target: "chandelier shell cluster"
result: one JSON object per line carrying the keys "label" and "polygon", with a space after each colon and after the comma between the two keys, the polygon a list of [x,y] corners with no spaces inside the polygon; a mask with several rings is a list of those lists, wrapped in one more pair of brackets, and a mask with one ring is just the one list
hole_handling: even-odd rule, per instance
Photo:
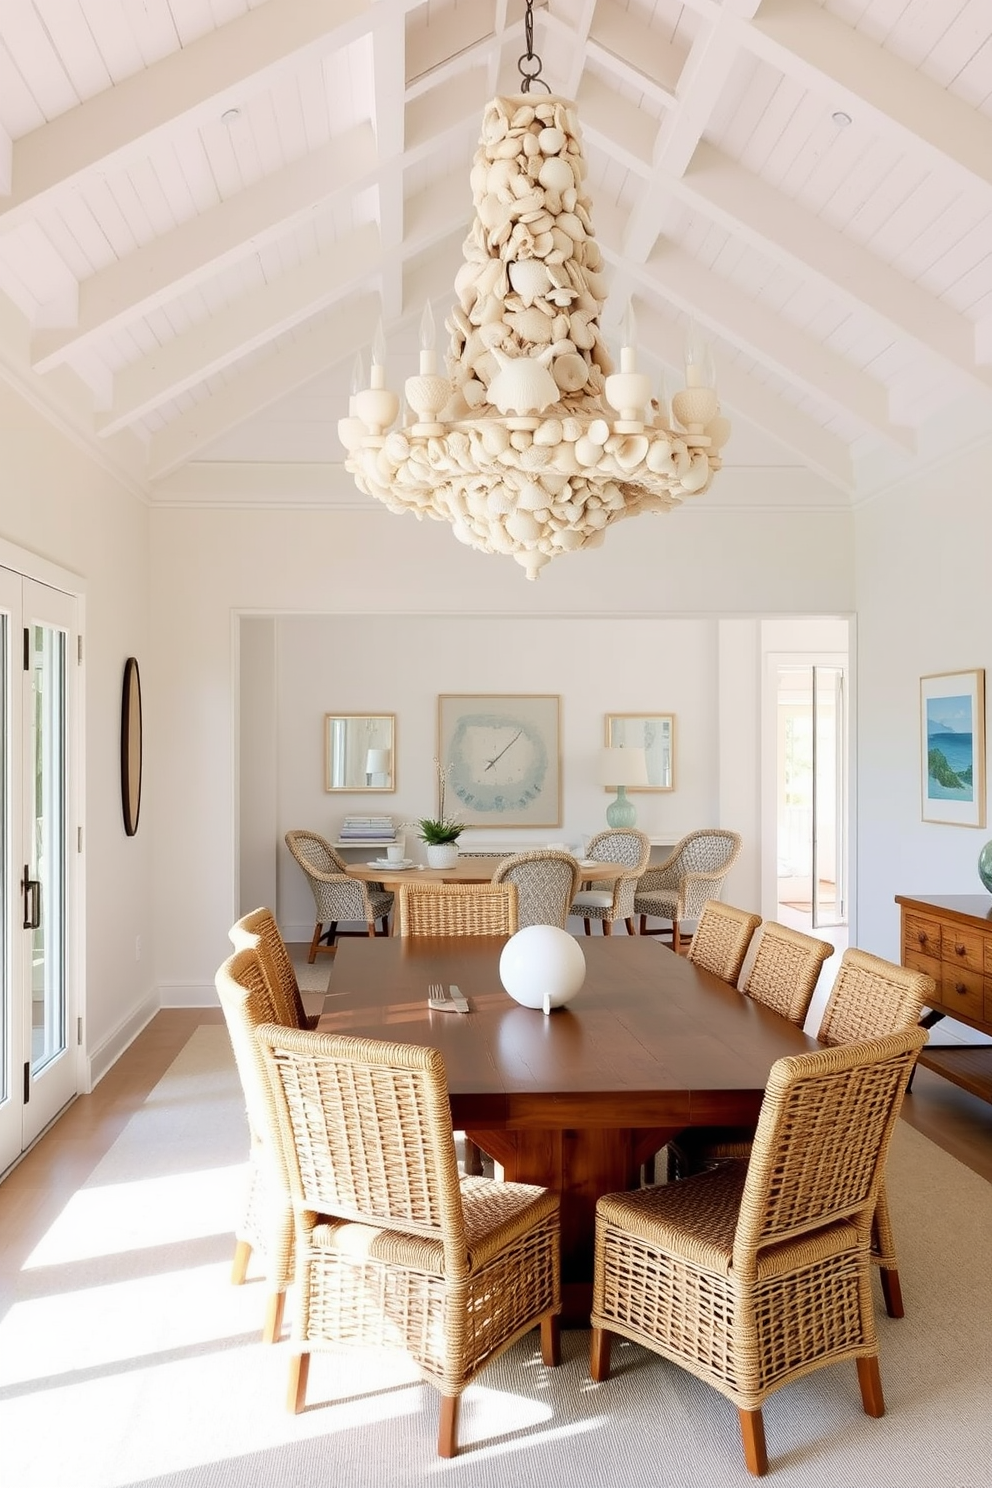
{"label": "chandelier shell cluster", "polygon": [[348,468],[360,488],[391,509],[449,521],[459,541],[486,552],[512,555],[534,579],[544,565],[562,553],[599,546],[612,522],[642,513],[665,511],[707,488],[720,463],[719,448],[730,432],[711,386],[692,386],[672,400],[679,428],[658,423],[648,378],[634,369],[634,347],[624,347],[617,373],[599,330],[606,289],[584,181],[587,172],[573,103],[553,95],[537,99],[496,97],[487,105],[471,175],[475,213],[455,283],[456,300],[449,318],[448,377],[437,375],[432,354],[421,353],[421,372],[404,386],[414,420],[388,432],[399,406],[373,357],[372,386],[355,397],[350,417],[339,422]]}

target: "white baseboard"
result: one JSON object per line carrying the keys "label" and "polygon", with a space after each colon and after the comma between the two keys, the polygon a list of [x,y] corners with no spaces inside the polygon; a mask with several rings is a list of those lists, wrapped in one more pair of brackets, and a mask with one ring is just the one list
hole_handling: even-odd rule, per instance
{"label": "white baseboard", "polygon": [[86,1055],[87,1072],[87,1091],[91,1091],[153,1018],[159,1007],[158,998],[153,993],[143,1000],[113,1032],[96,1048]]}

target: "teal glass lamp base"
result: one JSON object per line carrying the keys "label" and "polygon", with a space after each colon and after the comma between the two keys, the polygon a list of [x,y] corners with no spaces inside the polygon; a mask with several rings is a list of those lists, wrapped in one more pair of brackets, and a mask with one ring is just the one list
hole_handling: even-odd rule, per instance
{"label": "teal glass lamp base", "polygon": [[978,870],[979,876],[985,888],[992,894],[992,840],[985,844],[980,853],[978,861]]}
{"label": "teal glass lamp base", "polygon": [[606,815],[608,826],[615,828],[631,828],[635,825],[636,813],[634,804],[627,798],[625,786],[617,786],[617,799],[607,809]]}

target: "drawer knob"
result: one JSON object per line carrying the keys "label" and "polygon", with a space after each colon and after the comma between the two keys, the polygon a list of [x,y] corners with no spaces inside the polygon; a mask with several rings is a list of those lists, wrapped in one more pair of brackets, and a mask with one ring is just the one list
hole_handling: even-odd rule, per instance
{"label": "drawer knob", "polygon": [[957,942],[954,947],[955,954],[962,957],[966,955],[966,950],[965,946]]}
{"label": "drawer knob", "polygon": [[924,931],[918,931],[918,937],[919,943],[922,945],[926,944],[928,937],[927,933]]}
{"label": "drawer knob", "polygon": [[955,992],[961,995],[963,995],[967,992],[967,988],[961,983],[957,983],[954,987]]}

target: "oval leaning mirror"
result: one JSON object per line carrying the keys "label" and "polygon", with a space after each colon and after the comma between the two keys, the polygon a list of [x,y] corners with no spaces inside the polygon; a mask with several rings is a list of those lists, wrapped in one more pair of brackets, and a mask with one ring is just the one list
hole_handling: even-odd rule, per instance
{"label": "oval leaning mirror", "polygon": [[130,656],[125,663],[122,689],[121,732],[121,785],[122,807],[125,831],[128,836],[133,836],[137,830],[140,809],[142,765],[142,719],[140,678],[137,660]]}

